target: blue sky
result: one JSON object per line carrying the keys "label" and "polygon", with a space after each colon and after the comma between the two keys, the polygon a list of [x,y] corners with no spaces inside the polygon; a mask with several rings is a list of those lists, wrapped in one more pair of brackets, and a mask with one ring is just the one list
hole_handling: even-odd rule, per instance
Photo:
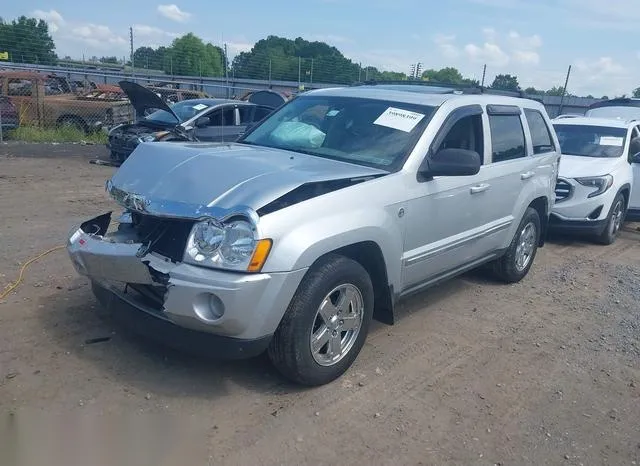
{"label": "blue sky", "polygon": [[627,94],[640,85],[640,6],[637,0],[424,0],[307,0],[300,2],[273,0],[267,3],[254,0],[239,2],[207,2],[203,0],[127,1],[117,0],[80,8],[76,0],[6,2],[1,15],[7,20],[23,14],[43,18],[49,22],[61,56],[124,55],[128,53],[128,27],[134,26],[136,46],[168,44],[176,35],[191,32],[213,43],[227,42],[231,54],[249,49],[255,41],[272,34],[293,38],[300,36],[310,40],[323,40],[337,47],[352,60],[384,69],[407,71],[412,62],[421,61],[425,68],[457,67],[467,76],[481,78],[483,63],[488,64],[487,81],[491,81],[497,73],[516,73],[523,88],[530,85],[545,89],[563,83],[568,66],[573,65],[569,91],[582,94],[606,95]]}

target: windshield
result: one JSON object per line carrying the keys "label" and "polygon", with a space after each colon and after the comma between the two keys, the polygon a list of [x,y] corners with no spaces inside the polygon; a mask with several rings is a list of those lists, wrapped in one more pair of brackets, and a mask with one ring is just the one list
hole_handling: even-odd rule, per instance
{"label": "windshield", "polygon": [[361,98],[326,96],[299,96],[285,105],[237,142],[295,151],[326,158],[330,158],[383,169],[390,171],[401,165],[423,131],[434,111],[434,107]]}
{"label": "windshield", "polygon": [[[185,100],[169,106],[176,115],[180,118],[179,123],[189,120],[197,114],[210,107],[210,106],[201,101],[193,100]],[[176,124],[176,119],[174,115],[164,110],[156,110],[145,116],[144,120],[168,124]]]}
{"label": "windshield", "polygon": [[590,157],[618,157],[622,155],[626,137],[627,130],[624,128],[619,128],[590,125],[577,125],[555,124],[554,128],[557,134],[561,148],[562,154]]}
{"label": "windshield", "polygon": [[624,106],[607,106],[605,107],[599,107],[588,110],[585,114],[585,116],[591,117],[627,120],[634,119],[640,119],[640,107]]}

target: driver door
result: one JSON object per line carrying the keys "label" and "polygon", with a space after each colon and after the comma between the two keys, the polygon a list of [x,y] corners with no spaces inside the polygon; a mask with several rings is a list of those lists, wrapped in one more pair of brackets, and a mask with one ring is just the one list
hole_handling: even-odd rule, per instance
{"label": "driver door", "polygon": [[238,110],[235,104],[214,109],[205,116],[209,118],[209,122],[204,127],[196,127],[194,131],[195,136],[201,141],[218,142],[234,142],[241,133],[241,128],[238,124]]}

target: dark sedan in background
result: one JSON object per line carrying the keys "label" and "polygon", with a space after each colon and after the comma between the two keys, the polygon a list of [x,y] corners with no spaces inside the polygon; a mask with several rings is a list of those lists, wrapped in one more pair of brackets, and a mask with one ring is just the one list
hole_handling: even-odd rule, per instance
{"label": "dark sedan in background", "polygon": [[135,110],[137,118],[134,123],[118,125],[110,130],[107,145],[113,161],[117,163],[123,162],[141,142],[168,141],[182,141],[186,140],[216,142],[233,142],[246,130],[247,126],[261,120],[286,101],[285,98],[274,92],[266,96],[264,92],[254,93],[247,101],[238,100],[207,98],[191,99],[169,104],[151,90],[133,82],[121,81],[120,86],[126,94]]}

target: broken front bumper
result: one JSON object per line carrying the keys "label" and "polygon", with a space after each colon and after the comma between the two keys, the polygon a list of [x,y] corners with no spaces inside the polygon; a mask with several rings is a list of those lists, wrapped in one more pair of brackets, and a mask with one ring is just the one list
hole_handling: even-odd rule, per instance
{"label": "broken front bumper", "polygon": [[102,304],[113,307],[114,303],[140,311],[156,318],[184,328],[208,333],[235,340],[252,340],[268,338],[274,333],[306,270],[278,273],[245,274],[210,269],[173,261],[155,252],[145,252],[146,248],[138,239],[132,226],[122,223],[116,231],[106,233],[110,220],[110,214],[105,214],[84,223],[70,234],[67,247],[72,262],[77,272],[91,279],[96,296]]}

